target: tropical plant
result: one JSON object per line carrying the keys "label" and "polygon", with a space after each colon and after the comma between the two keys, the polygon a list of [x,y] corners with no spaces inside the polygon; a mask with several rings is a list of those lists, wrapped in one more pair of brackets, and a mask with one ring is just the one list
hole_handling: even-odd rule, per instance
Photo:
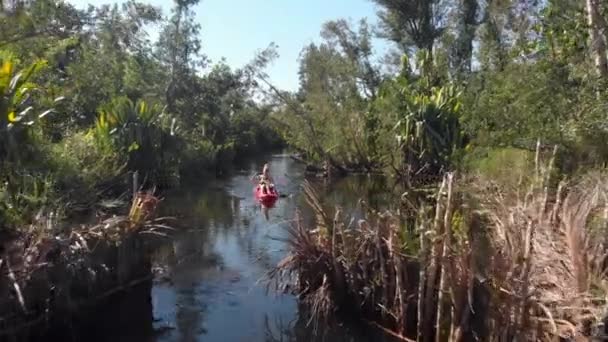
{"label": "tropical plant", "polygon": [[142,100],[134,102],[124,96],[114,99],[101,107],[92,132],[100,146],[109,149],[115,149],[129,156],[128,169],[133,170],[153,171],[160,170],[168,162],[174,159],[171,148],[176,149],[176,133],[178,129],[176,120],[168,116],[158,104],[149,104]]}
{"label": "tropical plant", "polygon": [[22,158],[26,151],[27,135],[27,131],[28,127],[33,125],[36,121],[44,117],[53,111],[51,108],[43,111],[38,111],[33,103],[32,98],[39,89],[38,85],[34,83],[33,79],[46,65],[46,61],[40,60],[35,62],[21,70],[17,70],[17,59],[9,53],[3,52],[0,55],[0,160],[5,161],[17,161]]}
{"label": "tropical plant", "polygon": [[[463,137],[461,131],[460,117],[462,105],[460,99],[461,93],[455,85],[432,86],[432,77],[428,75],[415,76],[405,73],[397,78],[386,83],[375,104],[376,110],[388,112],[386,126],[392,126],[392,131],[397,142],[396,146],[399,154],[393,161],[393,167],[410,181],[422,174],[438,175],[448,169],[457,151],[463,145]],[[424,69],[423,60],[419,60],[419,68]],[[409,62],[404,58],[404,66]]]}

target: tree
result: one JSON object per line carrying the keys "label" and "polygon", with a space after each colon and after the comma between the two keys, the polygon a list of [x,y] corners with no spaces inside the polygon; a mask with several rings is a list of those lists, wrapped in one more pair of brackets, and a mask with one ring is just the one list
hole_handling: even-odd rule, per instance
{"label": "tree", "polygon": [[600,2],[599,0],[586,0],[586,7],[588,18],[588,26],[590,41],[590,50],[592,58],[593,58],[596,70],[600,78],[605,79],[608,75],[608,62],[606,54],[606,37],[603,33],[606,28],[604,19],[601,15]]}
{"label": "tree", "polygon": [[[300,60],[300,88],[294,96],[279,94],[285,105],[280,116],[279,125],[283,135],[288,141],[314,159],[320,161],[329,161],[333,166],[340,167],[369,168],[374,163],[373,140],[368,134],[376,130],[373,126],[375,117],[370,117],[369,104],[376,96],[382,80],[379,69],[372,61],[371,33],[365,21],[360,21],[358,29],[352,29],[346,20],[338,20],[325,23],[321,33],[324,40],[321,44],[310,44],[302,50]],[[353,144],[342,144],[346,140]]]}
{"label": "tree", "polygon": [[[95,119],[98,107],[110,98],[128,93],[133,94],[132,88],[127,89],[124,76],[129,68],[135,68],[137,63],[152,65],[148,61],[151,57],[147,47],[148,43],[147,34],[144,29],[145,25],[160,21],[160,14],[157,8],[133,1],[129,1],[121,6],[116,5],[105,5],[93,10],[94,16],[92,31],[87,33],[81,31],[80,36],[87,39],[78,39],[71,58],[66,60],[65,65],[66,74],[63,82],[71,91],[64,95],[72,100],[68,110],[78,118],[77,122],[81,125],[90,125]],[[104,70],[96,73],[90,70]],[[128,82],[135,82],[131,78]]]}
{"label": "tree", "polygon": [[435,42],[445,30],[444,21],[447,12],[447,8],[442,0],[371,0],[382,8],[378,13],[380,21],[380,36],[389,40],[397,44],[401,51],[405,53],[411,53],[413,49],[426,49],[432,55]]}
{"label": "tree", "polygon": [[372,34],[366,20],[362,19],[359,23],[359,28],[356,33],[345,19],[330,21],[324,24],[322,30],[321,35],[328,43],[339,47],[343,56],[345,56],[353,66],[354,70],[354,75],[358,80],[361,91],[368,97],[375,97],[378,88],[381,82],[381,78],[377,67],[373,63],[372,59],[373,55],[371,39]]}
{"label": "tree", "polygon": [[538,51],[541,55],[540,57],[575,67],[580,65],[588,58],[589,52],[587,45],[588,31],[585,23],[587,19],[585,11],[585,4],[577,0],[550,0],[542,11],[540,16],[541,20],[536,30],[537,36]]}
{"label": "tree", "polygon": [[[24,47],[32,48],[37,45],[46,45],[53,42],[58,39],[65,39],[70,37],[81,31],[87,22],[87,17],[85,13],[74,8],[73,6],[62,1],[48,0],[36,0],[34,1],[19,1],[5,10],[0,11],[0,48],[5,48],[10,45],[12,49],[20,49]],[[34,45],[29,42],[33,40],[37,41]]]}
{"label": "tree", "polygon": [[[201,42],[198,36],[200,32],[200,25],[194,22],[194,12],[190,9],[199,3],[199,0],[175,0],[175,5],[172,11],[172,15],[168,22],[161,31],[156,52],[163,65],[169,69],[168,78],[164,96],[169,112],[185,114],[185,111],[177,108],[180,99],[189,99],[197,93],[195,76],[197,69],[206,66],[207,58],[200,53],[201,47]],[[183,117],[187,122],[189,118]]]}
{"label": "tree", "polygon": [[476,36],[476,32],[479,22],[477,18],[479,10],[478,0],[460,0],[456,9],[457,13],[457,38],[452,51],[451,69],[456,71],[457,74],[467,74],[471,71],[473,56],[473,42]]}

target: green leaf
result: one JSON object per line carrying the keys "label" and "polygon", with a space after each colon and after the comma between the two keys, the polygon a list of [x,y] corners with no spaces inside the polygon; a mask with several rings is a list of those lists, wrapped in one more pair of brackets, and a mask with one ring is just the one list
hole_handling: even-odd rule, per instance
{"label": "green leaf", "polygon": [[130,152],[138,150],[140,146],[136,143],[138,142],[134,142],[129,146],[128,151],[129,152]]}

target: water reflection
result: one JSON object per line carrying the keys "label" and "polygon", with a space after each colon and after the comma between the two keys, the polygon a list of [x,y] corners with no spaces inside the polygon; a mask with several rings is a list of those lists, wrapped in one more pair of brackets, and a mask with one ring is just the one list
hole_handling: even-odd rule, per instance
{"label": "water reflection", "polygon": [[265,337],[265,341],[270,342],[292,342],[300,341],[329,342],[349,342],[372,341],[381,342],[390,340],[385,337],[378,334],[373,334],[368,330],[362,329],[353,322],[348,324],[333,322],[327,322],[323,325],[314,326],[306,309],[301,306],[301,310],[295,319],[288,321],[283,317],[276,317],[272,319],[266,315],[264,321]]}
{"label": "water reflection", "polygon": [[[307,216],[303,198],[300,194],[300,186],[304,178],[303,168],[286,157],[274,157],[270,162],[277,190],[288,197],[279,199],[273,207],[264,207],[255,201],[250,175],[261,169],[261,163],[251,163],[229,179],[213,181],[213,186],[190,187],[166,196],[164,214],[177,217],[181,230],[173,240],[160,248],[155,256],[155,262],[167,270],[167,281],[155,285],[152,292],[156,328],[171,327],[156,340],[164,341],[368,341],[367,337],[343,327],[326,327],[315,332],[305,312],[300,309],[295,299],[289,295],[267,294],[264,284],[258,283],[286,254],[284,241],[287,236],[285,228],[290,224],[297,208],[301,207]],[[314,179],[313,184],[322,192],[326,206],[341,206],[354,214],[359,198],[369,198],[370,204],[380,206],[391,203],[387,196],[381,195],[389,187],[384,181],[367,177],[354,177],[330,184]]]}

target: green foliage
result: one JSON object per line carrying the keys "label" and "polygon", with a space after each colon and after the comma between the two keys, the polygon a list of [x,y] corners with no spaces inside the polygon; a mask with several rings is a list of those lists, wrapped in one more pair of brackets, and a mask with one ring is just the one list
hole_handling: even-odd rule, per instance
{"label": "green foliage", "polygon": [[252,106],[248,106],[235,114],[230,118],[231,136],[234,143],[235,152],[236,156],[244,156],[249,153],[262,152],[268,149],[272,149],[281,145],[281,140],[274,128],[271,122],[270,116],[272,109],[271,107],[265,107],[259,108]]}
{"label": "green foliage", "polygon": [[467,94],[467,109],[464,121],[469,134],[477,136],[478,143],[494,145],[515,144],[532,148],[538,138],[547,143],[560,143],[562,133],[561,128],[568,119],[573,109],[572,105],[571,82],[565,69],[557,65],[536,63],[532,64],[509,64],[504,71],[481,74],[475,82],[471,82]]}
{"label": "green foliage", "polygon": [[[242,69],[233,70],[221,61],[206,71],[207,60],[201,49],[200,30],[192,10],[198,0],[177,1],[169,19],[165,19],[158,8],[132,0],[116,5],[91,6],[83,12],[60,0],[37,0],[27,2],[17,2],[1,14],[0,47],[8,51],[0,53],[0,179],[15,179],[25,174],[39,180],[48,178],[52,188],[48,196],[32,192],[37,196],[88,206],[118,186],[124,186],[125,173],[138,170],[148,185],[171,182],[184,173],[198,178],[203,171],[221,171],[236,159],[254,152],[275,147],[280,143],[269,119],[274,107],[254,102],[256,86],[255,80],[277,53],[271,46]],[[30,210],[18,210],[25,202],[12,200],[15,210],[5,207],[0,214],[8,222],[23,222]],[[30,193],[25,182],[16,182],[16,186],[3,188],[3,193],[15,197],[23,191]],[[157,23],[161,28],[158,40],[151,42],[144,27]]]}
{"label": "green foliage", "polygon": [[[222,61],[209,66],[194,10],[199,0],[177,1],[168,17],[164,17],[158,8],[131,0],[119,5],[102,5],[82,11],[60,0],[37,0],[17,3],[2,15],[0,30],[0,82],[0,176],[29,175],[39,180],[45,177],[70,200],[80,196],[74,187],[93,193],[128,172],[138,170],[154,182],[181,175],[197,176],[202,170],[219,172],[237,159],[280,145],[284,141],[311,160],[346,170],[389,170],[411,178],[427,174],[435,176],[446,170],[461,167],[501,178],[498,164],[519,161],[510,149],[532,150],[539,138],[544,146],[559,145],[558,161],[564,172],[608,162],[606,108],[605,80],[598,80],[588,42],[588,29],[583,3],[571,0],[517,3],[513,1],[376,0],[380,25],[375,32],[364,19],[354,25],[343,19],[328,21],[321,29],[321,42],[304,46],[300,61],[300,88],[294,94],[274,88],[263,70],[277,55],[273,44],[241,69],[233,69]],[[386,59],[380,60],[374,51],[374,34],[395,44]],[[144,29],[152,23],[160,28],[158,39],[152,42]],[[260,90],[269,90],[276,96],[259,101]],[[470,141],[474,149],[462,149]]]}
{"label": "green foliage", "polygon": [[283,97],[288,103],[277,116],[279,130],[286,141],[295,148],[306,152],[308,156],[317,161],[329,160],[342,166],[358,168],[369,168],[374,162],[374,156],[366,143],[373,124],[367,110],[370,101],[376,96],[380,80],[376,69],[371,63],[371,50],[368,27],[365,22],[361,22],[357,31],[352,30],[345,20],[327,23],[323,32],[326,41],[320,45],[311,44],[302,51],[300,70],[300,79],[301,89],[296,96]]}
{"label": "green foliage", "polygon": [[69,197],[85,203],[94,201],[97,194],[103,191],[105,186],[117,182],[126,169],[128,160],[127,156],[108,148],[99,142],[94,135],[83,132],[78,132],[64,138],[60,143],[52,144],[45,149],[48,155],[48,166],[57,180],[57,186],[65,193],[74,192],[74,195]]}
{"label": "green foliage", "polygon": [[[85,127],[94,122],[97,108],[114,96],[122,91],[122,65],[118,60],[118,56],[101,54],[97,51],[97,47],[93,46],[84,45],[79,48],[79,61],[71,64],[67,66],[66,71],[69,82],[68,92],[64,95],[70,98],[70,102],[68,111],[74,114],[78,126]],[[103,70],[103,72],[91,72],[91,70]]]}
{"label": "green foliage", "polygon": [[583,2],[564,0],[551,0],[542,11],[542,15],[539,22],[533,29],[539,33],[538,46],[539,50],[548,57],[563,62],[581,63],[585,59],[586,51],[586,42],[588,38],[586,18]]}
{"label": "green foliage", "polygon": [[[413,77],[405,74],[392,81],[386,83],[375,105],[377,110],[385,113],[389,119],[384,126],[393,125],[392,134],[397,140],[397,144],[388,146],[395,146],[399,152],[398,158],[394,158],[401,164],[399,168],[409,180],[416,175],[423,174],[436,175],[449,169],[456,153],[463,145],[460,120],[462,109],[461,93],[454,85],[438,86],[432,86],[430,76]],[[421,69],[425,62],[422,58],[418,64]]]}
{"label": "green foliage", "polygon": [[150,172],[162,170],[175,162],[173,157],[170,149],[177,147],[175,140],[176,121],[162,111],[158,104],[150,105],[141,100],[134,102],[125,97],[119,97],[104,105],[100,108],[98,117],[91,132],[100,146],[106,149],[114,150],[121,154],[128,155],[128,169]]}
{"label": "green foliage", "polygon": [[589,168],[608,163],[608,148],[604,142],[608,140],[608,126],[606,126],[606,111],[608,108],[608,93],[604,92],[598,96],[593,90],[594,86],[587,90],[583,87],[578,96],[566,123],[562,127],[563,140],[562,144],[566,150],[567,156],[567,162],[575,167],[570,166],[569,169],[574,171],[578,168]]}
{"label": "green foliage", "polygon": [[38,61],[21,70],[16,69],[17,60],[7,52],[0,55],[0,159],[3,162],[18,162],[26,154],[28,147],[28,130],[35,122],[49,114],[51,110],[39,112],[31,103],[31,98],[38,89],[38,87],[33,81],[34,76],[45,66],[45,61]]}
{"label": "green foliage", "polygon": [[47,174],[21,174],[14,172],[10,172],[5,174],[6,180],[4,184],[0,184],[0,230],[15,225],[19,225],[31,223],[31,220],[43,210],[50,212],[58,207],[56,190],[53,178]]}
{"label": "green foliage", "polygon": [[493,182],[507,189],[516,189],[520,186],[520,182],[528,182],[534,173],[534,152],[527,150],[512,148],[474,148],[469,150],[464,162],[464,169],[469,173]]}

